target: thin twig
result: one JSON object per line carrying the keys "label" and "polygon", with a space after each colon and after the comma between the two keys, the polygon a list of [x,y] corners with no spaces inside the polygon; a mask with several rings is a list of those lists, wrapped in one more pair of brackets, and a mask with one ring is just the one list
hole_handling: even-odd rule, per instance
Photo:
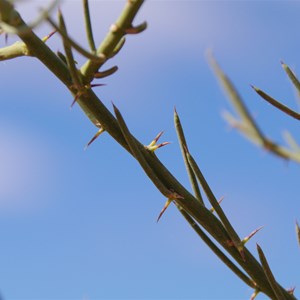
{"label": "thin twig", "polygon": [[96,53],[96,48],[94,40],[92,27],[91,22],[90,12],[89,5],[89,0],[83,0],[84,15],[86,32],[88,41],[90,48],[93,53]]}

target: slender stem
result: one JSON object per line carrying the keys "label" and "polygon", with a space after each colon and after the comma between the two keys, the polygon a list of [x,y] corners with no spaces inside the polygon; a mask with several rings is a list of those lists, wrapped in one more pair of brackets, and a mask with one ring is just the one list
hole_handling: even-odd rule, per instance
{"label": "slender stem", "polygon": [[88,41],[90,48],[93,53],[96,53],[96,48],[94,40],[92,27],[91,22],[90,12],[89,5],[89,0],[83,0],[84,15],[86,32]]}
{"label": "slender stem", "polygon": [[64,19],[62,14],[60,10],[58,11],[59,27],[60,31],[64,33],[64,35],[62,35],[64,49],[65,51],[67,64],[72,78],[73,84],[77,89],[79,88],[81,84],[79,75],[76,67],[75,62],[70,44],[69,45],[69,40],[64,38],[64,36],[67,36],[67,31]]}
{"label": "slender stem", "polygon": [[83,48],[78,44],[68,35],[49,17],[47,17],[47,20],[56,31],[62,36],[64,40],[67,40],[69,44],[81,54],[85,57],[93,61],[98,62],[104,62],[106,58],[100,55],[98,56],[92,53],[91,53]]}

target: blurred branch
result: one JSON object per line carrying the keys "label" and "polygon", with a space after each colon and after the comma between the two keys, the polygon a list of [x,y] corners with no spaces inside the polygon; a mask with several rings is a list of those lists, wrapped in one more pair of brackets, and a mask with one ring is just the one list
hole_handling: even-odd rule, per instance
{"label": "blurred branch", "polygon": [[97,62],[101,62],[105,61],[105,57],[102,55],[100,55],[98,56],[92,53],[91,53],[83,48],[77,43],[63,30],[50,18],[52,17],[47,17],[47,20],[56,31],[62,36],[63,40],[68,41],[69,44],[81,54],[85,57],[88,58],[93,61]]}
{"label": "blurred branch", "polygon": [[[224,117],[229,124],[233,127],[238,129],[243,135],[257,145],[261,146],[268,151],[284,159],[288,160],[292,160],[296,162],[300,163],[300,151],[294,146],[290,148],[282,146],[271,140],[264,135],[250,114],[243,101],[233,84],[228,77],[222,70],[215,60],[212,55],[209,55],[209,61],[214,71],[216,76],[219,80],[225,91],[231,103],[235,109],[237,113],[240,118],[240,120],[233,116],[228,112],[224,113]],[[263,92],[258,92],[262,95]]]}
{"label": "blurred branch", "polygon": [[300,227],[297,221],[296,223],[296,230],[297,238],[299,246],[300,246]]}
{"label": "blurred branch", "polygon": [[298,120],[300,120],[300,114],[298,113],[297,113],[270,96],[266,93],[260,89],[254,86],[252,86],[256,93],[269,103],[283,112],[292,117]]}
{"label": "blurred branch", "polygon": [[16,23],[13,23],[12,20],[17,20],[14,15],[15,13],[16,12],[10,9],[15,1],[9,2],[11,1],[0,1],[0,28],[7,34],[13,34],[17,35],[24,34],[29,31],[35,28],[45,21],[47,17],[57,6],[60,1],[61,0],[53,0],[46,9],[41,9],[41,12],[39,16],[33,21],[29,23],[21,25]]}
{"label": "blurred branch", "polygon": [[25,43],[18,41],[13,44],[9,46],[1,48],[0,49],[0,61],[12,59],[17,57],[26,56],[30,56],[30,54],[27,47]]}

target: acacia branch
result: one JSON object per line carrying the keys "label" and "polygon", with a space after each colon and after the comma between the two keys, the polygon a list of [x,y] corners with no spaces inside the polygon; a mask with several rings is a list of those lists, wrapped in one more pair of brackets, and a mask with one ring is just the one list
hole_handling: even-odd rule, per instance
{"label": "acacia branch", "polygon": [[[176,198],[176,204],[191,218],[224,248],[227,252],[248,275],[254,283],[257,289],[260,290],[274,300],[275,294],[261,265],[252,254],[248,251],[246,247],[243,248],[243,258],[240,254],[239,250],[235,247],[230,234],[228,234],[228,226],[224,226],[222,222],[181,184],[160,161],[155,154],[150,151],[132,135],[126,125],[124,120],[119,111],[115,109],[117,120],[109,111],[95,94],[90,86],[85,86],[85,90],[79,95],[77,101],[80,106],[89,119],[99,128],[100,126],[107,132],[123,147],[132,155],[136,158],[143,167],[147,175],[165,196],[169,196],[169,190],[173,196],[178,195]],[[11,26],[15,26],[16,29],[21,28],[26,30],[17,31],[19,36],[25,44],[31,55],[39,59],[70,91],[74,96],[77,92],[77,88],[73,86],[73,79],[67,64],[60,59],[44,42],[35,35],[31,28],[27,26],[13,6],[7,0],[0,0],[0,17]],[[119,18],[112,26],[109,32],[97,51],[97,55],[103,54],[105,57],[109,58],[119,50],[118,45],[122,45],[124,40],[123,38],[126,33],[137,33],[146,28],[145,25],[134,27],[132,25],[133,20],[144,0],[129,0]],[[89,59],[79,70],[80,74],[88,85],[102,64]],[[278,287],[287,299],[296,299],[291,295],[289,295],[287,291],[278,285]],[[237,235],[233,239],[238,239]],[[243,278],[248,281],[247,277]]]}

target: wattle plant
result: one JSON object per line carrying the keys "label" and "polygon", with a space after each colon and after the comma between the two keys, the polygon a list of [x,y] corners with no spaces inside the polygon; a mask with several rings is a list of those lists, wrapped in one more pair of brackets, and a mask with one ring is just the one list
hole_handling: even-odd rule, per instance
{"label": "wattle plant", "polygon": [[[110,28],[106,36],[100,45],[96,47],[90,17],[88,0],[83,0],[86,34],[90,49],[86,49],[69,36],[62,12],[58,10],[57,22],[51,15],[59,1],[54,1],[49,8],[42,12],[39,18],[31,24],[26,24],[14,6],[13,1],[0,0],[0,25],[3,35],[11,34],[19,36],[20,41],[0,49],[0,60],[7,60],[23,56],[31,56],[37,59],[65,85],[72,95],[73,99],[71,106],[78,105],[96,128],[96,135],[88,142],[87,147],[103,133],[108,134],[134,158],[166,200],[165,204],[157,220],[159,220],[170,204],[174,204],[191,227],[203,241],[235,275],[253,290],[252,300],[260,292],[272,299],[296,299],[292,290],[285,289],[277,282],[273,274],[261,247],[257,245],[259,260],[247,249],[246,244],[259,229],[255,230],[244,238],[240,237],[221,207],[220,202],[215,196],[189,149],[178,113],[174,110],[174,121],[183,158],[191,185],[191,191],[177,180],[174,176],[155,155],[155,151],[169,143],[167,142],[157,144],[162,132],[148,145],[143,145],[132,133],[119,109],[113,103],[112,107],[114,114],[104,105],[94,91],[95,87],[103,85],[93,81],[112,75],[118,68],[103,69],[104,65],[120,51],[124,44],[126,34],[139,34],[147,28],[146,22],[134,27],[133,22],[144,0],[128,0],[119,17]],[[232,101],[241,117],[240,122],[227,113],[226,117],[232,125],[238,128],[252,140],[278,155],[282,157],[300,161],[300,150],[292,151],[282,147],[265,138],[247,110],[230,81],[212,58],[212,64],[225,89],[230,93]],[[49,48],[46,43],[55,31],[62,39],[63,51],[56,52]],[[53,32],[46,37],[40,38],[34,33],[34,29],[42,22],[48,22],[53,28]],[[269,102],[289,114],[298,117],[298,115],[255,87],[256,92]],[[86,58],[86,62],[79,67],[76,62],[74,51],[78,52]],[[285,64],[285,69],[295,85],[300,85],[292,73]],[[297,229],[299,239],[299,225]]]}

